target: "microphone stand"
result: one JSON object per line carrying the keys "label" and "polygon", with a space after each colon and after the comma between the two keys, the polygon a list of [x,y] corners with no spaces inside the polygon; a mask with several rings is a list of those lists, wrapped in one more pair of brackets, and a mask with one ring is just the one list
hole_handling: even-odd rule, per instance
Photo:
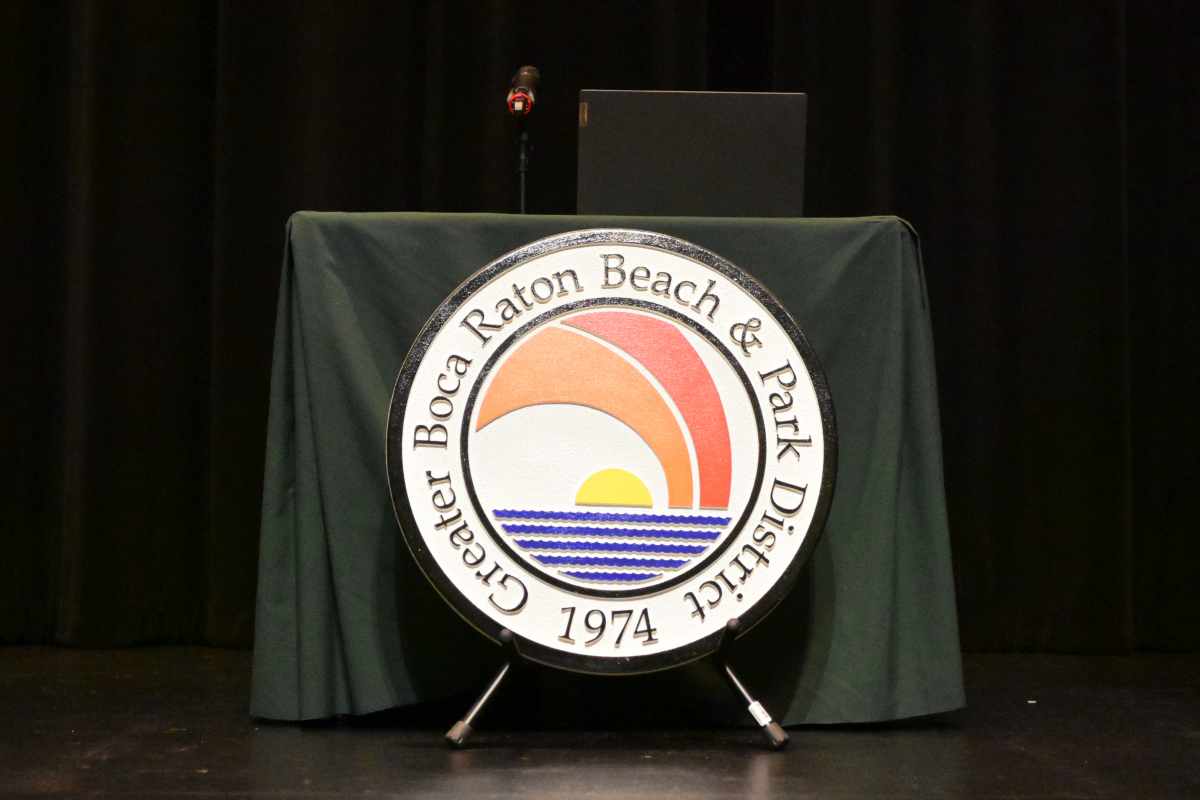
{"label": "microphone stand", "polygon": [[518,134],[518,165],[519,189],[519,214],[526,214],[526,187],[529,162],[529,135],[526,127],[524,115],[517,118]]}

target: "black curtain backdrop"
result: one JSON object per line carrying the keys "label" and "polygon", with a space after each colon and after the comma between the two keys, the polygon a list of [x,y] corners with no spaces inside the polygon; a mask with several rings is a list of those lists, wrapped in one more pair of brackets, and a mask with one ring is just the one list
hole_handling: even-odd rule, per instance
{"label": "black curtain backdrop", "polygon": [[921,231],[937,343],[948,491],[964,647],[977,650],[1111,651],[1198,648],[1200,627],[1195,579],[1200,553],[1191,503],[1197,474],[1196,197],[1199,186],[1196,10],[1189,2],[793,2],[417,3],[51,2],[0,3],[4,47],[5,241],[9,242],[2,303],[5,342],[3,539],[0,543],[0,641],[92,645],[186,641],[245,647],[251,640],[268,377],[284,221],[293,210],[513,210],[515,149],[501,102],[515,66],[536,63],[545,77],[535,124],[530,210],[565,214],[574,211],[577,92],[583,88],[802,90],[811,93],[807,205],[814,216],[899,213]]}

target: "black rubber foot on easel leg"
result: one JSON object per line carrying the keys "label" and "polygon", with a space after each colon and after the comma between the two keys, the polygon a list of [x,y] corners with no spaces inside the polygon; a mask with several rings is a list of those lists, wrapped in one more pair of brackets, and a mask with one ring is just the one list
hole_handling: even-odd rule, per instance
{"label": "black rubber foot on easel leg", "polygon": [[501,667],[495,676],[463,718],[454,724],[444,737],[450,745],[457,748],[463,747],[473,732],[473,725],[476,718],[483,710],[502,684],[516,660],[513,634],[505,628],[500,633],[499,638],[508,655],[508,659]]}
{"label": "black rubber foot on easel leg", "polygon": [[461,720],[454,724],[450,730],[445,734],[445,738],[450,745],[456,748],[463,747],[466,741],[470,736],[473,730],[470,724]]}
{"label": "black rubber foot on easel leg", "polygon": [[771,748],[775,750],[780,750],[786,747],[789,741],[789,737],[787,733],[779,723],[772,721],[762,729],[767,738]]}

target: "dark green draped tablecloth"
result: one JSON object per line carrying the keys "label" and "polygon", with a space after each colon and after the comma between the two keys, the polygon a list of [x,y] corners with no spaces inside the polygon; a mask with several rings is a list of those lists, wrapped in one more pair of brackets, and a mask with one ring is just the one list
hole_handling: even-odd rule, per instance
{"label": "dark green draped tablecloth", "polygon": [[[761,625],[737,643],[735,661],[772,711],[787,724],[879,721],[947,711],[964,703],[942,470],[933,344],[919,252],[913,232],[896,217],[831,220],[521,216],[482,214],[355,214],[303,212],[290,219],[278,307],[266,458],[251,713],[259,717],[293,720],[366,713],[473,690],[499,663],[501,653],[445,607],[412,562],[392,517],[385,466],[384,441],[390,390],[409,346],[429,314],[464,278],[507,251],[544,236],[581,228],[622,227],[655,231],[687,239],[734,262],[771,288],[805,331],[826,369],[835,404],[840,443],[836,490],[825,533],[795,590]],[[617,697],[627,707],[678,708],[684,717],[742,722],[740,712],[702,664],[638,678],[590,678],[543,670],[525,685],[527,714],[595,722]]]}

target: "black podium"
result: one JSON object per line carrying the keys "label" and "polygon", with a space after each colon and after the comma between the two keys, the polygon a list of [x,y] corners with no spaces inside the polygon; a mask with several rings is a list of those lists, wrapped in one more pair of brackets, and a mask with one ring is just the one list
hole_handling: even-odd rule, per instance
{"label": "black podium", "polygon": [[761,217],[796,217],[803,216],[807,109],[807,95],[797,93],[706,92],[583,90],[580,95],[578,140],[577,207],[580,214],[615,214]]}

